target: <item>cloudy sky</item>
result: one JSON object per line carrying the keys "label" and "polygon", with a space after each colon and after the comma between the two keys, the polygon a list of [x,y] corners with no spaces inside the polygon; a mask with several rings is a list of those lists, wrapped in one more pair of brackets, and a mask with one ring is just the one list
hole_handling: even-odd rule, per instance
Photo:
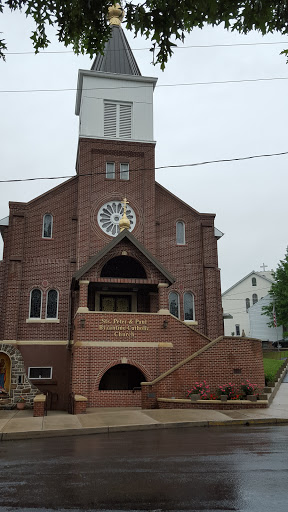
{"label": "cloudy sky", "polygon": [[[152,65],[148,42],[143,38],[133,38],[132,34],[125,32],[143,75],[159,77],[154,96],[154,121],[156,145],[156,166],[179,165],[273,153],[288,152],[287,130],[288,108],[288,66],[280,51],[288,46],[288,38],[276,34],[263,37],[257,33],[241,36],[218,27],[194,31],[188,35],[182,48],[176,49],[164,72]],[[10,179],[74,175],[78,132],[78,119],[74,113],[78,68],[89,69],[91,65],[89,57],[83,56],[78,57],[58,43],[51,32],[50,53],[33,55],[29,37],[34,25],[24,15],[7,11],[1,17],[1,27],[8,44],[7,63],[0,61],[0,110],[1,180]],[[275,269],[279,260],[283,258],[288,243],[287,228],[287,173],[288,155],[238,161],[156,171],[156,180],[199,211],[216,213],[216,225],[225,235],[218,243],[223,291],[253,270],[259,270],[264,262],[268,269]],[[20,183],[0,183],[0,219],[9,214],[8,201],[28,201],[64,180],[46,180]],[[49,92],[33,92],[40,89]]]}

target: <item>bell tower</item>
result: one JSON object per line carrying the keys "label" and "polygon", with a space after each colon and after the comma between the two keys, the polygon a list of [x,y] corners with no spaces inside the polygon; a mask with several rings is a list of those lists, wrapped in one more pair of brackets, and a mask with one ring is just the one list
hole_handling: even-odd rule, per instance
{"label": "bell tower", "polygon": [[133,234],[152,254],[156,254],[155,226],[155,143],[153,133],[153,92],[158,79],[142,76],[134,56],[121,26],[124,13],[120,6],[117,4],[109,8],[108,16],[111,27],[111,36],[104,49],[104,53],[96,55],[90,70],[79,70],[75,113],[79,116],[79,137],[76,167],[78,176],[78,232],[77,267],[80,268],[94,254],[100,250],[120,232],[119,222],[123,213],[122,198],[126,197],[129,205],[126,212],[130,225],[129,229]]}

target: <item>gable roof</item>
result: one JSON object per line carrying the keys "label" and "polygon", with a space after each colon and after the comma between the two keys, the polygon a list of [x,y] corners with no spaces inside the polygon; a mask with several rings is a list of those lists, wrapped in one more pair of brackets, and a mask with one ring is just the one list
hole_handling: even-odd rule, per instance
{"label": "gable roof", "polygon": [[175,282],[175,278],[171,275],[169,271],[164,268],[161,264],[127,229],[125,229],[121,232],[112,240],[101,250],[94,256],[73,275],[73,280],[78,280],[86,273],[102,258],[110,251],[120,242],[125,238],[131,242],[162,274],[171,284]]}
{"label": "gable roof", "polygon": [[233,285],[224,292],[222,293],[222,297],[231,290],[244,281],[248,278],[252,276],[257,276],[261,277],[265,280],[270,283],[273,283],[274,281],[275,280],[271,277],[271,272],[267,271],[268,276],[263,275],[263,272],[255,272],[254,270]]}
{"label": "gable roof", "polygon": [[111,27],[111,38],[106,42],[103,54],[97,54],[91,67],[91,71],[97,71],[120,74],[138,75],[142,76],[131,49],[121,26],[113,25]]}

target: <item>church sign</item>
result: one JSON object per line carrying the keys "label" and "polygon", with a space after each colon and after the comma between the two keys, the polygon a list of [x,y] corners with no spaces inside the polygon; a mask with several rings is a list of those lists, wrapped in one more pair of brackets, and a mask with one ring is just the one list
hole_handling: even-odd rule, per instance
{"label": "church sign", "polygon": [[120,319],[115,317],[111,319],[101,319],[101,323],[99,325],[99,331],[104,331],[112,334],[113,333],[115,337],[134,337],[136,333],[146,332],[150,329],[147,325],[147,320],[141,320],[136,318],[134,319]]}

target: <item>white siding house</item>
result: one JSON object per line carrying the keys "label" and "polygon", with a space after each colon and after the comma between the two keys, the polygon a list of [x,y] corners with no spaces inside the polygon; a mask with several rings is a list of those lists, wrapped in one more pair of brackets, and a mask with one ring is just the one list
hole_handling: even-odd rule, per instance
{"label": "white siding house", "polygon": [[250,337],[261,339],[263,341],[269,341],[274,342],[283,339],[283,327],[281,326],[277,327],[277,329],[273,327],[272,328],[267,325],[270,321],[266,315],[262,315],[262,310],[263,306],[269,305],[271,301],[271,297],[268,293],[266,296],[261,299],[257,303],[250,307],[249,311],[250,329]]}
{"label": "white siding house", "polygon": [[[229,337],[233,332],[235,336],[241,336],[244,330],[245,336],[251,336],[249,313],[249,308],[256,304],[261,299],[267,295],[270,289],[273,279],[271,271],[257,272],[253,271],[236,283],[222,294],[222,303],[224,316],[224,334]],[[231,314],[232,318],[225,318],[226,316]]]}

